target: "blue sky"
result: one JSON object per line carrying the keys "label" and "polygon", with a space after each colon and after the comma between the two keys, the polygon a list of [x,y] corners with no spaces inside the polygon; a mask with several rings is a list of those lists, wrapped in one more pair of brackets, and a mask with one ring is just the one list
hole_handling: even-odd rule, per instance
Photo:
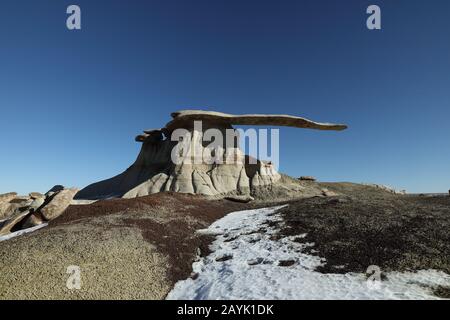
{"label": "blue sky", "polygon": [[[0,7],[0,151],[0,192],[46,191],[55,184],[80,187],[122,172],[136,159],[140,145],[133,140],[143,129],[160,127],[167,122],[171,111],[188,108],[208,109],[233,113],[282,113],[302,116],[319,121],[345,123],[350,126],[346,132],[325,132],[287,128],[281,128],[280,170],[293,176],[312,175],[324,181],[345,181],[382,183],[413,192],[446,192],[450,187],[450,18],[450,1],[317,0],[313,1],[163,0],[148,1],[64,0],[2,0]],[[66,7],[77,3],[82,9],[82,31],[66,30]],[[370,31],[366,28],[366,7],[371,4],[380,5],[382,13],[382,30]]]}

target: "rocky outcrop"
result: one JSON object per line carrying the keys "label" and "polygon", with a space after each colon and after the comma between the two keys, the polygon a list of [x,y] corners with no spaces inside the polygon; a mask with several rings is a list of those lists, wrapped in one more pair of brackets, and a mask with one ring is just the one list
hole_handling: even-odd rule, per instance
{"label": "rocky outcrop", "polygon": [[47,204],[40,209],[40,212],[45,220],[49,221],[54,219],[61,215],[70,204],[71,201],[75,195],[79,191],[76,189],[65,189],[60,191],[53,196],[52,197]]}
{"label": "rocky outcrop", "polygon": [[0,196],[2,203],[0,208],[4,208],[3,217],[5,218],[0,224],[0,237],[7,235],[12,232],[36,226],[54,219],[63,213],[69,205],[78,189],[65,189],[58,185],[44,195],[36,192],[30,193],[29,196],[19,196],[15,193],[11,193]]}
{"label": "rocky outcrop", "polygon": [[[239,195],[250,195],[254,189],[276,184],[280,179],[280,175],[275,169],[272,163],[262,161],[246,156],[238,146],[239,134],[231,125],[266,125],[287,126],[323,130],[345,130],[345,125],[315,122],[304,118],[285,115],[234,115],[217,112],[194,110],[183,110],[172,114],[173,119],[162,129],[145,130],[143,134],[138,135],[135,140],[142,143],[141,150],[134,164],[124,172],[112,178],[89,185],[76,195],[75,199],[101,199],[121,197],[126,198],[138,197],[165,191],[200,194],[217,197],[222,197],[228,194]],[[218,147],[212,150],[209,145],[211,140],[204,138],[210,128],[222,133],[224,138],[232,131],[232,141],[225,141]],[[178,153],[183,154],[178,162],[173,162],[173,155]],[[196,121],[201,121],[201,128],[195,126]],[[204,155],[216,161],[205,161]],[[184,129],[181,133],[175,130]]]}

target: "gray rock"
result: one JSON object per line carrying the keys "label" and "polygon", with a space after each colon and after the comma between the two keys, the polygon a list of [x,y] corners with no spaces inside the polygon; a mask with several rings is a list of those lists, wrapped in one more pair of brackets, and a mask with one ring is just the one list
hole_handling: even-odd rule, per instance
{"label": "gray rock", "polygon": [[260,264],[262,263],[264,259],[262,258],[256,258],[254,259],[249,259],[247,262],[248,265],[255,265]]}
{"label": "gray rock", "polygon": [[27,211],[19,212],[21,211],[16,211],[2,226],[0,229],[0,236],[3,236],[9,234],[13,228],[25,218],[30,212],[31,211]]}
{"label": "gray rock", "polygon": [[218,256],[215,259],[215,261],[220,262],[226,261],[232,259],[233,257],[233,255],[231,254],[222,254]]}
{"label": "gray rock", "polygon": [[228,196],[224,198],[227,200],[229,200],[235,202],[243,203],[247,203],[253,201],[254,199],[252,196],[248,195],[236,195],[232,196]]}
{"label": "gray rock", "polygon": [[44,222],[42,216],[38,213],[33,213],[24,219],[23,226],[24,229],[33,227],[41,224]]}
{"label": "gray rock", "polygon": [[57,192],[61,191],[65,189],[65,187],[61,185],[56,185],[54,186],[48,191],[47,192],[46,194],[45,194],[48,198],[50,193],[53,194]]}
{"label": "gray rock", "polygon": [[69,205],[75,195],[79,191],[76,189],[65,189],[56,193],[50,201],[50,202],[40,209],[40,213],[41,213],[45,220],[49,221],[54,219],[63,213]]}
{"label": "gray rock", "polygon": [[322,190],[322,194],[327,197],[337,196],[338,194],[325,188],[323,189]]}
{"label": "gray rock", "polygon": [[250,114],[236,115],[212,111],[196,110],[181,110],[171,114],[174,119],[166,125],[167,130],[171,130],[175,128],[185,127],[186,123],[196,120],[200,120],[214,122],[223,123],[231,125],[259,125],[282,126],[286,126],[300,128],[305,128],[321,130],[344,130],[348,126],[340,124],[322,123],[316,122],[303,118],[294,116],[284,115],[256,114]]}
{"label": "gray rock", "polygon": [[0,194],[0,204],[7,203],[8,203],[12,200],[17,197],[17,193],[13,192],[9,192],[11,193]]}
{"label": "gray rock", "polygon": [[[142,142],[141,150],[135,162],[125,171],[115,177],[92,184],[83,189],[76,195],[76,199],[93,200],[115,197],[133,198],[166,191],[221,197],[231,194],[250,194],[257,189],[269,188],[280,181],[281,176],[275,169],[272,163],[256,159],[250,163],[251,157],[246,156],[238,146],[239,131],[233,129],[232,125],[271,125],[324,130],[346,130],[346,125],[316,122],[303,118],[285,115],[263,115],[253,114],[235,115],[209,111],[197,110],[182,110],[172,114],[173,120],[167,123],[164,128],[155,130],[145,130],[143,134],[136,137],[136,141]],[[224,137],[229,137],[230,131],[234,138],[232,143],[224,144],[220,146],[224,151],[224,155],[218,155],[207,148],[211,139],[204,139],[204,134],[209,129],[213,129],[222,133]],[[183,142],[190,151],[195,150],[195,156],[182,158],[177,161],[172,161],[172,153],[179,140]],[[185,129],[183,134],[172,141],[172,134],[175,129]],[[203,155],[208,155],[212,158],[220,157],[220,162],[204,161]],[[194,126],[194,121],[201,121],[201,128]],[[248,198],[242,201],[247,202],[252,199]]]}
{"label": "gray rock", "polygon": [[17,198],[17,193],[13,192],[10,193],[0,194],[0,220],[3,220],[11,216],[19,205],[16,203],[12,203],[10,202]]}
{"label": "gray rock", "polygon": [[10,201],[10,203],[23,204],[27,203],[31,203],[32,200],[30,196],[16,196],[15,198]]}
{"label": "gray rock", "polygon": [[41,197],[43,198],[35,198],[31,203],[29,206],[29,209],[33,209],[33,211],[35,211],[41,207],[45,202],[45,198]]}
{"label": "gray rock", "polygon": [[303,181],[316,181],[316,178],[311,176],[302,176],[298,178],[300,179],[298,180]]}
{"label": "gray rock", "polygon": [[30,198],[34,199],[45,198],[45,195],[38,192],[32,192],[30,193],[29,194]]}

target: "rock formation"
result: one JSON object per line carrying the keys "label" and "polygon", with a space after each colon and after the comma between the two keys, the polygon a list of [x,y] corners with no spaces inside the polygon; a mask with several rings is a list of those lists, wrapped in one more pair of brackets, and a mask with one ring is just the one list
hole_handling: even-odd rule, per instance
{"label": "rock formation", "polygon": [[[200,194],[211,196],[240,195],[250,195],[255,188],[271,185],[280,180],[280,176],[271,163],[255,159],[244,154],[238,145],[237,132],[231,125],[254,125],[285,126],[323,130],[346,130],[346,125],[314,122],[303,118],[285,115],[235,115],[216,112],[196,110],[183,110],[172,114],[173,119],[162,129],[145,130],[143,134],[137,136],[135,140],[143,144],[136,161],[124,172],[112,178],[89,185],[76,195],[75,199],[100,199],[120,197],[127,198],[132,198],[165,191]],[[232,142],[226,141],[217,148],[211,151],[208,147],[212,139],[206,139],[205,134],[210,129],[222,133],[225,138],[230,131],[236,134]],[[194,151],[187,156],[183,155],[180,161],[175,163],[172,155],[187,150]],[[212,162],[204,161],[205,154],[212,158],[221,160]],[[197,121],[201,121],[201,129],[196,128]],[[180,145],[185,146],[180,149]]]}
{"label": "rock formation", "polygon": [[53,188],[44,195],[36,192],[32,192],[27,196],[18,196],[17,193],[11,193],[0,195],[0,237],[7,235],[14,231],[33,227],[54,219],[63,213],[69,205],[74,196],[79,191],[76,189],[66,189],[60,186]]}

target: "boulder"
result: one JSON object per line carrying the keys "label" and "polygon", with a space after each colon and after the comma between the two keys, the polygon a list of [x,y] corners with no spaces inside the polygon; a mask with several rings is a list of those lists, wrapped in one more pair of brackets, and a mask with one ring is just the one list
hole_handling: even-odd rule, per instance
{"label": "boulder", "polygon": [[16,196],[15,198],[10,201],[10,203],[23,204],[24,206],[27,202],[28,204],[32,202],[32,200],[30,196]]}
{"label": "boulder", "polygon": [[31,192],[30,194],[29,192],[29,197],[33,199],[45,198],[45,195],[38,192]]}
{"label": "boulder", "polygon": [[303,181],[316,181],[316,178],[311,176],[302,176],[298,178],[300,179],[298,180]]}
{"label": "boulder", "polygon": [[61,185],[57,185],[53,186],[49,191],[46,191],[48,192],[44,195],[48,197],[52,195],[57,192],[61,191],[65,189],[65,187]]}
{"label": "boulder", "polygon": [[225,199],[230,201],[242,203],[247,203],[253,201],[254,199],[252,196],[248,195],[235,195],[233,196],[229,196],[225,197]]}
{"label": "boulder", "polygon": [[41,224],[44,222],[43,219],[42,215],[36,212],[34,213],[33,213],[24,219],[24,221],[22,225],[22,228],[25,229],[33,227]]}
{"label": "boulder", "polygon": [[7,202],[0,204],[0,220],[3,220],[8,219],[12,216],[18,211],[22,212],[28,209],[29,205],[34,201],[27,196],[17,196],[8,202]]}
{"label": "boulder", "polygon": [[1,194],[0,197],[0,220],[3,220],[9,217],[14,211],[17,206],[18,205],[11,204],[10,202],[16,198],[17,194],[18,193],[12,192],[11,193]]}
{"label": "boulder", "polygon": [[322,192],[323,196],[329,197],[338,196],[338,194],[325,188],[321,190],[323,191]]}
{"label": "boulder", "polygon": [[45,198],[43,197],[41,198],[37,198],[33,200],[29,206],[29,209],[35,211],[39,209],[45,202]]}
{"label": "boulder", "polygon": [[17,194],[18,193],[13,192],[9,192],[11,193],[0,194],[0,205],[4,203],[8,203],[15,198],[16,198]]}
{"label": "boulder", "polygon": [[31,211],[27,211],[19,212],[21,211],[16,211],[2,226],[0,229],[0,236],[3,236],[9,234],[13,228],[25,218],[30,212]]}
{"label": "boulder", "polygon": [[54,195],[50,202],[40,209],[40,212],[45,220],[49,221],[54,219],[62,214],[70,204],[73,198],[78,191],[77,189],[72,188],[70,189],[65,189],[58,192]]}

